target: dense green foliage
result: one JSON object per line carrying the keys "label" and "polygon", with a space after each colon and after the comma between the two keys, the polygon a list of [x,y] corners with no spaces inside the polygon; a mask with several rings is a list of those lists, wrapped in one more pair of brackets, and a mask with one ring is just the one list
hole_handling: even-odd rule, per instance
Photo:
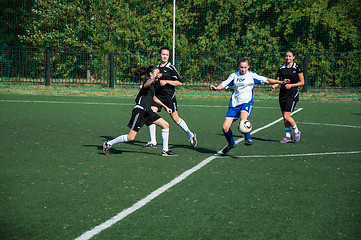
{"label": "dense green foliage", "polygon": [[[307,69],[308,85],[318,87],[360,87],[361,15],[361,2],[357,0],[290,0],[286,1],[270,0],[183,0],[176,2],[176,46],[175,64],[180,72],[186,86],[207,86],[212,82],[217,82],[226,78],[228,74],[235,70],[237,61],[241,57],[250,57],[254,71],[265,76],[274,77],[276,69],[283,61],[282,52],[291,47],[299,53],[296,60],[303,68]],[[1,0],[0,5],[0,40],[10,47],[18,46],[35,47],[40,50],[30,50],[29,54],[23,50],[10,50],[5,54],[0,54],[8,66],[7,59],[13,61],[12,68],[13,73],[9,73],[9,68],[0,67],[2,72],[0,78],[6,76],[22,78],[42,79],[46,67],[44,63],[47,49],[51,49],[50,60],[52,81],[78,83],[99,83],[108,84],[110,77],[110,58],[114,58],[115,84],[125,84],[137,82],[132,73],[133,69],[140,65],[154,64],[158,62],[157,51],[162,46],[172,47],[173,23],[173,1],[137,0],[28,0],[17,3],[9,0]],[[18,56],[16,60],[14,51]]]}
{"label": "dense green foliage", "polygon": [[[293,48],[301,52],[334,52],[361,51],[361,2],[357,0],[290,0],[286,1],[270,0],[257,1],[253,0],[185,0],[176,2],[176,48],[180,51],[235,51],[270,52],[283,51],[287,48]],[[25,44],[40,47],[79,47],[86,48],[148,50],[157,49],[162,45],[172,46],[172,33],[173,1],[113,0],[102,1],[90,0],[28,0],[16,4],[9,0],[1,0],[1,40],[9,45]]]}

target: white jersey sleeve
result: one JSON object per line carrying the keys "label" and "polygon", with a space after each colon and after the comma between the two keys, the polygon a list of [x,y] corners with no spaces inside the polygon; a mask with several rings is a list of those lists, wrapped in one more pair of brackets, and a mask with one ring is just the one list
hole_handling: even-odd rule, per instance
{"label": "white jersey sleeve", "polygon": [[234,84],[235,74],[233,73],[231,74],[230,74],[228,78],[220,84],[225,88],[223,89],[228,89],[229,87],[234,86]]}
{"label": "white jersey sleeve", "polygon": [[267,77],[261,76],[257,74],[252,72],[251,75],[252,73],[253,80],[255,84],[264,84],[266,83]]}

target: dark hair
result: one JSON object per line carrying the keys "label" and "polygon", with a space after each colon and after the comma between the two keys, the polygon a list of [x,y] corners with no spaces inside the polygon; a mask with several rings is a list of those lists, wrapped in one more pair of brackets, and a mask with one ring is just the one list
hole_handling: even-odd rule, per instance
{"label": "dark hair", "polygon": [[170,49],[167,47],[164,47],[160,48],[161,49],[157,52],[160,54],[161,54],[162,50],[168,50],[170,53]]}
{"label": "dark hair", "polygon": [[134,73],[135,76],[142,76],[146,74],[147,74],[148,77],[150,77],[150,73],[153,72],[154,72],[155,68],[156,69],[158,68],[155,66],[150,66],[146,67],[140,67],[135,69],[133,73]]}
{"label": "dark hair", "polygon": [[285,53],[289,52],[293,54],[292,55],[296,57],[296,52],[295,51],[291,49],[287,49],[285,52]]}
{"label": "dark hair", "polygon": [[243,62],[246,62],[249,66],[249,70],[251,70],[251,67],[250,62],[248,58],[243,58],[239,61],[238,66],[238,68],[240,68],[240,64]]}

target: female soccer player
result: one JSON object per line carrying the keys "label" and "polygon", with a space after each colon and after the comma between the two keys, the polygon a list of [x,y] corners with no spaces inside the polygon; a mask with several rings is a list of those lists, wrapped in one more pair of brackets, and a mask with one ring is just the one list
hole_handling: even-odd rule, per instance
{"label": "female soccer player", "polygon": [[138,68],[133,72],[137,76],[141,76],[147,74],[148,78],[144,82],[141,89],[138,94],[135,100],[136,104],[132,112],[132,116],[128,124],[128,126],[130,129],[129,133],[120,136],[110,141],[106,141],[103,145],[103,152],[107,155],[111,154],[110,153],[111,146],[117,143],[128,142],[134,140],[140,128],[145,124],[148,126],[151,124],[156,124],[162,128],[162,135],[163,145],[162,156],[178,156],[174,153],[168,148],[169,130],[169,124],[161,117],[151,110],[151,105],[153,101],[165,108],[167,112],[171,113],[173,111],[165,105],[155,96],[156,86],[160,73],[159,69],[154,66],[149,66],[148,68],[142,67]]}
{"label": "female soccer player", "polygon": [[[242,120],[247,120],[247,119],[251,113],[253,106],[253,89],[255,84],[274,83],[285,84],[287,81],[281,81],[272,79],[257,75],[256,73],[249,71],[250,67],[249,60],[244,57],[240,62],[239,67],[239,71],[233,73],[229,75],[228,79],[224,81],[216,87],[212,85],[210,86],[210,90],[215,90],[213,91],[230,88],[230,86],[234,86],[233,92],[229,102],[229,107],[222,127],[224,135],[228,142],[228,146],[223,149],[221,153],[226,154],[230,150],[236,146],[231,129],[230,128],[233,122],[240,118]],[[245,145],[249,146],[253,144],[251,137],[251,133],[247,133],[245,136]]]}
{"label": "female soccer player", "polygon": [[[159,81],[161,87],[157,89],[155,96],[168,107],[173,110],[170,114],[174,122],[186,132],[189,138],[190,144],[191,147],[195,147],[197,144],[196,134],[190,131],[186,123],[183,119],[179,117],[177,110],[177,103],[175,93],[175,86],[181,86],[182,84],[180,77],[176,69],[169,61],[170,54],[170,50],[166,47],[162,47],[159,51],[159,55],[161,59],[161,63],[157,67],[159,68],[161,75]],[[149,126],[150,135],[151,141],[142,147],[149,148],[157,148],[156,133],[156,126],[153,124]],[[161,111],[162,106],[157,103],[153,103],[152,108],[153,112],[157,112]]]}
{"label": "female soccer player", "polygon": [[[295,120],[291,116],[291,112],[295,109],[296,104],[299,100],[299,92],[298,87],[304,85],[304,78],[303,71],[298,64],[297,65],[294,61],[296,55],[293,50],[286,50],[285,57],[286,63],[280,66],[277,73],[277,80],[284,80],[289,79],[290,83],[285,85],[281,86],[279,94],[279,102],[283,117],[284,121],[285,133],[285,137],[279,143],[286,143],[292,140],[291,130],[293,129],[295,137],[294,141],[296,142],[300,141],[301,133],[297,127]],[[279,84],[275,84],[270,87],[274,90]]]}

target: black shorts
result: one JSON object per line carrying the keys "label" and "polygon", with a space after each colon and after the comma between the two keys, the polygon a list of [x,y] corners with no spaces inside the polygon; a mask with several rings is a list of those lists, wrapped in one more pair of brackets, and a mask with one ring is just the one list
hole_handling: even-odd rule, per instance
{"label": "black shorts", "polygon": [[134,108],[132,112],[132,116],[127,126],[131,129],[137,132],[138,132],[141,127],[145,124],[148,126],[150,125],[157,120],[161,118],[160,116],[152,111],[149,110],[147,111],[140,108]]}
{"label": "black shorts", "polygon": [[282,112],[293,112],[297,103],[299,100],[299,92],[298,88],[292,88],[289,90],[285,90],[285,88],[282,88],[279,95],[279,101],[280,107]]}
{"label": "black shorts", "polygon": [[[162,103],[172,110],[172,112],[178,111],[177,110],[177,102],[175,97],[172,99],[159,99]],[[154,102],[153,101],[152,106],[156,106],[158,108],[158,112],[160,112],[162,108],[162,106]]]}
{"label": "black shorts", "polygon": [[298,98],[289,97],[291,98],[281,99],[279,101],[280,107],[282,112],[293,112],[298,101]]}

